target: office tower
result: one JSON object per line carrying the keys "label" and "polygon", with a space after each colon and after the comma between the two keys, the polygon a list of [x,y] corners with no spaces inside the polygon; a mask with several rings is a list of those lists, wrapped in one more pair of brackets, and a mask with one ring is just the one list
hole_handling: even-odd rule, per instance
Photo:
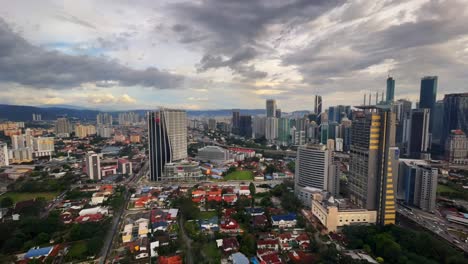
{"label": "office tower", "polygon": [[275,116],[277,118],[281,118],[282,116],[282,114],[281,109],[276,109]]}
{"label": "office tower", "polygon": [[113,118],[111,114],[107,113],[99,113],[96,118],[97,124],[98,125],[112,125],[113,121]]}
{"label": "office tower", "polygon": [[86,165],[86,171],[91,180],[100,180],[101,178],[101,172],[100,159],[99,155],[93,152],[88,152],[86,155],[85,159]]}
{"label": "office tower", "polygon": [[310,121],[306,126],[306,141],[310,143],[318,143],[318,134],[319,128],[316,122],[317,121]]}
{"label": "office tower", "polygon": [[343,150],[345,151],[349,151],[350,149],[352,139],[351,136],[351,131],[352,121],[347,118],[343,118],[341,122],[342,135],[343,139]]}
{"label": "office tower", "polygon": [[53,152],[55,151],[54,144],[54,138],[52,137],[38,137],[33,139],[34,155],[36,157],[41,157],[52,156]]}
{"label": "office tower", "polygon": [[265,131],[266,119],[265,117],[261,117],[255,116],[253,119],[253,133],[255,138],[260,138],[264,136],[265,136]]}
{"label": "office tower", "polygon": [[237,134],[239,133],[240,119],[240,110],[238,109],[233,109],[232,112],[232,133]]}
{"label": "office tower", "polygon": [[307,117],[303,117],[299,118],[296,118],[295,122],[295,126],[298,131],[305,131],[306,126],[309,122],[309,121]]}
{"label": "office tower", "polygon": [[420,96],[419,107],[417,108],[423,108],[430,109],[431,113],[429,132],[432,133],[433,121],[433,117],[432,112],[434,112],[435,102],[436,104],[437,91],[437,87],[438,77],[436,76],[426,76],[421,79]]}
{"label": "office tower", "polygon": [[268,99],[267,101],[266,99],[266,111],[267,117],[275,117],[276,113],[277,106],[276,104],[276,100],[272,99]]}
{"label": "office tower", "polygon": [[322,105],[322,97],[318,95],[315,96],[314,113],[317,114],[317,123],[320,127],[321,123]]}
{"label": "office tower", "polygon": [[[387,104],[391,104],[394,100],[395,86],[395,80],[391,77],[390,76],[387,78],[386,95],[386,100]],[[383,98],[382,99],[383,101]]]}
{"label": "office tower", "polygon": [[252,136],[252,117],[250,116],[246,116],[242,115],[244,116],[240,116],[239,127],[239,135],[246,138],[251,138]]}
{"label": "office tower", "polygon": [[289,144],[290,128],[289,123],[289,119],[285,118],[278,118],[278,136],[277,141],[282,145],[287,145]]}
{"label": "office tower", "polygon": [[350,151],[349,185],[350,199],[356,204],[361,207],[371,210],[377,210],[378,222],[383,225],[395,223],[395,193],[398,174],[398,162],[399,150],[395,147],[395,125],[396,121],[395,114],[390,111],[389,107],[362,106],[357,108],[364,110],[355,112],[355,118],[351,129],[352,137],[352,143]]}
{"label": "office tower", "polygon": [[468,93],[461,93],[459,94],[449,94],[445,95],[443,103],[444,105],[444,109],[443,128],[442,133],[441,142],[444,143],[452,130],[456,130],[458,129],[462,130],[465,134],[468,133]]}
{"label": "office tower", "polygon": [[324,122],[320,127],[320,141],[322,144],[326,144],[326,141],[327,143],[329,133],[328,132],[328,122]]}
{"label": "office tower", "polygon": [[412,158],[419,159],[424,157],[421,155],[427,155],[430,147],[429,142],[429,131],[430,109],[414,109],[411,114],[410,129],[410,135],[408,143],[408,155]]}
{"label": "office tower", "polygon": [[148,128],[150,171],[150,179],[154,181],[159,181],[165,179],[163,174],[166,164],[182,160],[187,158],[187,141],[186,112],[182,110],[168,109],[161,109],[161,110],[148,113]]}
{"label": "office tower", "polygon": [[433,120],[432,139],[431,137],[432,144],[443,145],[443,142],[441,142],[442,132],[443,132],[444,112],[444,105],[443,100],[440,100],[436,102],[434,109],[434,112],[430,114],[432,115],[433,113],[434,117]]}
{"label": "office tower", "polygon": [[278,119],[274,117],[268,117],[266,118],[265,133],[265,137],[270,143],[276,140],[278,131]]}
{"label": "office tower", "polygon": [[339,152],[343,152],[344,146],[344,142],[343,138],[336,138],[335,141],[335,151]]}
{"label": "office tower", "polygon": [[57,135],[66,135],[72,132],[72,127],[68,119],[66,118],[58,118],[56,121],[55,130]]}
{"label": "office tower", "polygon": [[445,147],[445,159],[451,163],[456,164],[468,164],[468,139],[466,135],[462,130],[458,129],[459,130],[452,130],[450,134],[446,140]]}
{"label": "office tower", "polygon": [[405,132],[404,127],[405,120],[409,120],[412,106],[412,102],[407,100],[401,99],[400,99],[393,103],[393,111],[396,115],[397,124],[396,125],[396,142],[397,146],[401,148],[406,147],[407,143],[408,142],[403,139],[406,138],[405,133],[406,133],[410,132],[408,131]]}
{"label": "office tower", "polygon": [[9,166],[9,158],[7,144],[2,142],[0,142],[0,167],[5,166]]}
{"label": "office tower", "polygon": [[406,160],[404,159],[399,161],[398,199],[403,199],[407,205],[416,206],[426,211],[431,212],[435,211],[436,205],[436,194],[437,188],[438,168],[432,168],[423,161],[419,160]]}
{"label": "office tower", "polygon": [[208,129],[211,130],[216,130],[216,126],[217,122],[216,119],[209,119],[208,122]]}
{"label": "office tower", "polygon": [[306,142],[305,131],[301,131],[297,130],[293,127],[291,130],[292,138],[292,144],[298,146],[306,144]]}
{"label": "office tower", "polygon": [[340,124],[336,122],[333,121],[328,123],[328,139],[332,139],[334,140],[337,136],[338,135],[339,137],[340,131],[339,133],[340,128]]}
{"label": "office tower", "polygon": [[335,122],[336,120],[336,108],[334,106],[330,106],[328,109],[328,122]]}

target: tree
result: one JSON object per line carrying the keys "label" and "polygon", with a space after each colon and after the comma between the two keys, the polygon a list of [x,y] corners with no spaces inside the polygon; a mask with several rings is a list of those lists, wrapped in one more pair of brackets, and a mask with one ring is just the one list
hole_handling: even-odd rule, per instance
{"label": "tree", "polygon": [[256,253],[256,243],[255,238],[252,234],[244,233],[245,234],[241,237],[240,246],[240,252],[241,252],[248,256],[254,256]]}
{"label": "tree", "polygon": [[6,197],[1,200],[0,205],[3,208],[9,208],[13,206],[14,204],[13,199],[10,197]]}

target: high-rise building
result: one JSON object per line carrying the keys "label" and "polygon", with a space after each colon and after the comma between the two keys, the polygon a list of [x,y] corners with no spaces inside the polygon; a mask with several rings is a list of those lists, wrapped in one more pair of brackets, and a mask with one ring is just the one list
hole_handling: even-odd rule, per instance
{"label": "high-rise building", "polygon": [[64,117],[62,118],[58,118],[56,121],[55,127],[55,131],[57,135],[69,136],[69,135],[72,131],[72,127],[68,119]]}
{"label": "high-rise building", "polygon": [[243,115],[241,117],[240,115],[239,130],[239,135],[244,137],[247,138],[251,138],[252,136],[252,118],[251,116]]}
{"label": "high-rise building", "polygon": [[281,118],[282,117],[282,113],[281,109],[276,109],[275,116],[277,118]]}
{"label": "high-rise building", "polygon": [[122,112],[124,113],[119,113],[118,117],[119,125],[128,126],[133,125],[140,122],[140,118],[138,113],[132,112]]}
{"label": "high-rise building", "polygon": [[343,141],[343,150],[345,151],[349,151],[350,149],[351,144],[352,140],[351,133],[352,121],[347,118],[343,118],[341,124],[342,133]]}
{"label": "high-rise building", "polygon": [[131,174],[133,173],[132,168],[132,162],[126,159],[118,159],[118,172],[122,174],[132,175]]}
{"label": "high-rise building", "polygon": [[316,122],[317,121],[310,121],[306,126],[306,141],[313,144],[318,143],[318,140],[319,128]]}
{"label": "high-rise building", "polygon": [[320,127],[321,123],[322,105],[322,97],[318,95],[315,95],[314,113],[317,114],[317,123]]}
{"label": "high-rise building", "polygon": [[433,122],[434,120],[432,132],[432,136],[431,140],[433,145],[434,144],[443,145],[441,141],[442,134],[443,130],[444,120],[444,104],[443,100],[440,100],[436,102],[434,109],[434,112],[430,115],[434,115]]}
{"label": "high-rise building", "polygon": [[85,138],[91,135],[95,135],[96,133],[96,127],[92,125],[76,125],[75,128],[75,136],[79,138]]}
{"label": "high-rise building", "polygon": [[239,130],[240,122],[240,110],[238,109],[233,109],[232,112],[232,130],[231,132],[235,134],[238,134]]}
{"label": "high-rise building", "polygon": [[0,167],[5,166],[9,166],[9,158],[7,144],[3,142],[0,142]]}
{"label": "high-rise building", "polygon": [[411,114],[410,129],[410,135],[408,145],[408,155],[412,158],[418,159],[427,156],[430,145],[429,129],[430,111],[429,109],[414,109]]}
{"label": "high-rise building", "polygon": [[292,140],[292,144],[298,146],[306,144],[306,142],[305,131],[299,130],[297,130],[293,127],[291,130]]}
{"label": "high-rise building", "polygon": [[335,151],[339,152],[343,152],[343,138],[336,138],[335,141],[336,145],[335,143]]}
{"label": "high-rise building", "polygon": [[32,116],[32,121],[42,121],[42,116],[41,114],[33,113]]}
{"label": "high-rise building", "polygon": [[54,145],[54,138],[52,137],[38,137],[33,139],[33,143],[34,151],[33,155],[36,157],[42,157],[51,156],[55,150]]}
{"label": "high-rise building", "polygon": [[276,140],[278,136],[278,119],[274,117],[268,117],[266,118],[265,133],[265,137],[270,143]]}
{"label": "high-rise building", "polygon": [[386,101],[387,103],[391,103],[394,101],[395,85],[395,80],[391,77],[390,76],[387,78],[386,95]]}
{"label": "high-rise building", "polygon": [[325,145],[328,139],[329,135],[328,129],[329,131],[329,126],[328,122],[323,122],[320,127],[320,142]]}
{"label": "high-rise building", "polygon": [[266,111],[267,117],[275,117],[276,115],[276,108],[277,110],[276,100],[272,99],[268,99],[267,101],[266,99]]}
{"label": "high-rise building", "polygon": [[445,143],[447,138],[450,134],[452,130],[461,129],[466,135],[468,132],[468,93],[462,93],[458,94],[449,94],[445,95],[443,103],[444,107],[443,129],[442,132],[441,143]]}
{"label": "high-rise building", "polygon": [[410,119],[410,117],[412,106],[412,102],[407,100],[401,99],[400,99],[393,103],[393,111],[396,115],[397,124],[396,125],[396,143],[399,148],[404,149],[406,148],[407,142],[405,139],[408,137],[409,130],[405,131],[405,122]]}
{"label": "high-rise building", "polygon": [[426,76],[421,79],[420,96],[419,107],[417,108],[423,108],[430,109],[431,113],[430,124],[429,130],[431,134],[432,133],[433,121],[433,116],[432,114],[434,111],[436,100],[437,95],[438,77],[436,76]]}
{"label": "high-rise building", "polygon": [[86,155],[85,159],[86,165],[86,171],[91,180],[99,180],[102,178],[101,175],[101,170],[100,159],[99,155],[93,152],[88,152]]}
{"label": "high-rise building", "polygon": [[466,135],[463,131],[459,129],[460,130],[452,130],[450,134],[446,140],[445,147],[445,157],[448,162],[455,164],[468,164],[468,139]]}
{"label": "high-rise building", "polygon": [[108,138],[112,137],[114,131],[113,127],[107,126],[99,126],[96,130],[96,132],[99,137]]}
{"label": "high-rise building", "polygon": [[216,130],[216,127],[217,123],[216,119],[211,118],[211,119],[208,120],[208,129],[211,130]]}
{"label": "high-rise building", "polygon": [[397,194],[398,198],[404,200],[407,205],[416,206],[426,211],[431,212],[435,211],[436,205],[436,196],[438,172],[437,168],[432,168],[423,161],[417,160],[403,159],[399,161],[399,171],[398,190]]}
{"label": "high-rise building", "polygon": [[265,136],[265,132],[266,118],[264,117],[254,116],[253,121],[253,133],[255,138],[260,138],[264,136]]}
{"label": "high-rise building", "polygon": [[111,114],[107,113],[99,113],[96,118],[97,123],[98,127],[100,125],[112,125],[113,123],[113,118]]}
{"label": "high-rise building", "polygon": [[288,145],[290,140],[289,139],[290,135],[290,131],[289,120],[286,118],[278,118],[278,136],[277,141],[282,145]]}
{"label": "high-rise building", "polygon": [[150,179],[154,181],[159,181],[164,179],[163,173],[165,169],[165,165],[176,161],[180,161],[187,158],[187,138],[186,113],[184,110],[166,109],[162,109],[158,111],[148,113],[148,128],[150,171]]}
{"label": "high-rise building", "polygon": [[398,175],[398,166],[399,150],[395,147],[395,125],[396,121],[395,114],[390,111],[389,106],[361,106],[362,111],[355,112],[355,119],[352,126],[352,143],[350,151],[349,185],[350,197],[353,202],[359,206],[371,210],[377,210],[378,214],[378,222],[383,225],[395,223],[395,198],[396,186]]}

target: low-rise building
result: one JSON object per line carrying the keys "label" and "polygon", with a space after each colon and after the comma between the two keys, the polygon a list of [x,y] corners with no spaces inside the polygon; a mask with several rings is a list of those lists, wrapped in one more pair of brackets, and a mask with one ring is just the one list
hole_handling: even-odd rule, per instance
{"label": "low-rise building", "polygon": [[288,213],[290,214],[279,215],[275,215],[271,216],[272,225],[275,227],[284,228],[291,228],[296,226],[297,222],[297,217],[295,213]]}

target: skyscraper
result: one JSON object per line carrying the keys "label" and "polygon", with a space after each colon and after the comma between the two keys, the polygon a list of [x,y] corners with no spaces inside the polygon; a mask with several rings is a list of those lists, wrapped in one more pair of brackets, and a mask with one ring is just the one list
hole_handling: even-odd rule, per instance
{"label": "skyscraper", "polygon": [[63,135],[68,134],[72,132],[72,127],[68,119],[64,117],[65,118],[59,118],[56,120],[55,129],[56,134],[61,135]]}
{"label": "skyscraper", "polygon": [[239,130],[240,120],[240,110],[238,109],[233,109],[232,112],[232,133],[237,134],[238,134]]}
{"label": "skyscraper", "polygon": [[423,108],[430,109],[431,115],[430,119],[429,132],[432,133],[433,121],[433,117],[432,113],[434,112],[437,94],[437,87],[438,77],[436,76],[426,76],[421,79],[420,95],[419,108]]}
{"label": "skyscraper", "polygon": [[411,114],[410,129],[410,135],[408,145],[408,153],[409,157],[419,159],[424,157],[421,155],[426,155],[430,147],[429,127],[430,113],[430,109],[414,109]]}
{"label": "skyscraper", "polygon": [[273,142],[277,138],[278,134],[278,119],[274,117],[268,117],[266,118],[265,133],[265,137],[269,142]]}
{"label": "skyscraper", "polygon": [[388,103],[392,103],[394,101],[395,85],[395,80],[391,77],[389,76],[387,79],[386,96],[386,102]]}
{"label": "skyscraper", "polygon": [[5,166],[9,166],[9,159],[7,145],[6,143],[0,142],[0,167]]}
{"label": "skyscraper", "polygon": [[364,110],[356,112],[351,131],[352,133],[352,143],[350,153],[349,185],[350,197],[353,202],[359,206],[371,210],[377,210],[378,222],[383,225],[395,223],[395,194],[397,181],[399,149],[395,147],[395,114],[390,111],[388,107],[363,106],[358,108]]}
{"label": "skyscraper", "polygon": [[161,110],[148,113],[148,126],[150,173],[150,179],[154,181],[159,181],[165,179],[163,174],[166,164],[182,160],[187,158],[187,140],[186,113],[184,110],[166,109],[161,109]]}
{"label": "skyscraper", "polygon": [[275,116],[277,118],[281,118],[282,117],[282,113],[281,109],[276,109]]}
{"label": "skyscraper", "polygon": [[99,180],[103,177],[101,177],[101,172],[100,159],[99,155],[93,152],[88,152],[86,155],[85,159],[86,165],[86,171],[91,180]]}
{"label": "skyscraper", "polygon": [[444,100],[444,111],[443,126],[441,142],[443,145],[450,134],[452,130],[460,129],[466,134],[468,134],[468,93],[462,93],[458,94],[449,94],[445,95]]}
{"label": "skyscraper", "polygon": [[250,116],[246,116],[242,115],[244,116],[240,116],[239,129],[239,135],[247,138],[251,138],[252,136],[252,117]]}
{"label": "skyscraper", "polygon": [[113,118],[111,114],[107,113],[99,113],[96,118],[97,124],[98,125],[112,125],[113,121]]}
{"label": "skyscraper", "polygon": [[260,138],[264,136],[265,136],[265,132],[266,128],[265,129],[266,122],[266,118],[264,117],[254,116],[253,121],[253,129],[254,137],[256,138]]}
{"label": "skyscraper", "polygon": [[287,145],[289,142],[290,131],[289,120],[286,118],[278,118],[278,141],[283,145]]}
{"label": "skyscraper", "polygon": [[317,123],[320,127],[321,123],[322,105],[322,97],[318,95],[315,96],[314,113],[317,114]]}
{"label": "skyscraper", "polygon": [[276,108],[277,110],[276,100],[272,99],[268,99],[267,101],[266,99],[266,111],[267,117],[275,117],[276,115]]}

